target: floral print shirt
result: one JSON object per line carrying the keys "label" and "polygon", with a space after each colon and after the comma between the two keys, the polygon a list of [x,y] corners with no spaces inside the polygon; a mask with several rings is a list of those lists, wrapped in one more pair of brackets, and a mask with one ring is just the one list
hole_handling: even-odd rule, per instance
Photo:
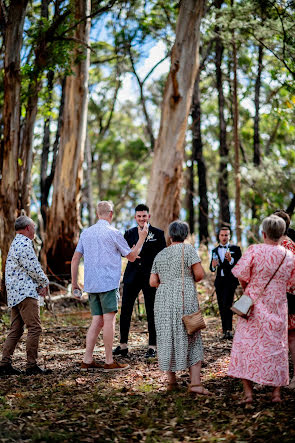
{"label": "floral print shirt", "polygon": [[48,279],[41,267],[33,248],[32,240],[21,234],[16,234],[16,235],[10,247],[6,263],[5,272],[5,281],[7,292],[7,302],[9,307],[12,307],[18,304],[28,297],[37,299],[41,299],[37,293],[37,289],[39,286],[46,287],[49,283]]}

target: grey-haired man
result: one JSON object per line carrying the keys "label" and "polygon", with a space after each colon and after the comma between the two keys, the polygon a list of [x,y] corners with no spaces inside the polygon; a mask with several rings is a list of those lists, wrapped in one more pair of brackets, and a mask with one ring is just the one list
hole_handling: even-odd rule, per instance
{"label": "grey-haired man", "polygon": [[52,371],[47,370],[42,370],[37,364],[39,340],[42,331],[39,310],[39,296],[45,297],[49,282],[47,277],[43,271],[35,253],[32,242],[35,234],[35,225],[32,219],[26,216],[19,216],[15,222],[15,227],[16,235],[10,247],[5,268],[5,282],[7,293],[7,302],[9,307],[11,307],[11,324],[9,332],[3,347],[2,359],[0,363],[0,375],[17,375],[22,373],[11,365],[13,353],[24,331],[24,325],[28,330],[26,342],[27,363],[26,372],[27,375],[46,374]]}

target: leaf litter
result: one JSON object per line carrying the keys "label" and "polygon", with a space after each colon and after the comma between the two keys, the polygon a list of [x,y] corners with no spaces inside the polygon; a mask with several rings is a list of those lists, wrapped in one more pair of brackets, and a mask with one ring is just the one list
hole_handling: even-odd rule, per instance
{"label": "leaf litter", "polygon": [[[269,442],[295,442],[295,391],[283,388],[283,404],[273,405],[270,400],[270,389],[262,386],[255,386],[255,399],[254,404],[244,407],[237,404],[242,395],[242,386],[238,380],[227,377],[226,372],[230,356],[231,342],[221,340],[220,320],[213,316],[207,318],[207,329],[203,331],[205,359],[202,371],[202,382],[213,393],[212,397],[190,397],[187,392],[189,376],[185,370],[177,375],[180,386],[179,391],[167,393],[165,375],[158,369],[156,359],[145,360],[147,344],[147,326],[144,320],[133,319],[130,333],[129,356],[119,360],[130,364],[130,369],[116,373],[94,372],[80,372],[80,365],[85,348],[85,337],[89,319],[87,307],[82,310],[76,307],[66,307],[56,318],[48,312],[43,313],[43,338],[40,344],[40,364],[54,370],[51,375],[31,377],[23,376],[1,377],[0,382],[0,442],[174,442]],[[25,336],[15,352],[14,365],[19,368],[25,368]],[[94,351],[96,361],[103,361],[103,342],[100,336]],[[3,325],[0,345],[4,342],[7,332]],[[118,325],[117,321],[115,345],[118,341]]]}

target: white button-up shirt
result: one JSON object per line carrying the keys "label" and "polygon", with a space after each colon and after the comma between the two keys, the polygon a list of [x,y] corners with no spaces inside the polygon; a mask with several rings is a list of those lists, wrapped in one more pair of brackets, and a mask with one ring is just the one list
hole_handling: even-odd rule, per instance
{"label": "white button-up shirt", "polygon": [[37,287],[41,286],[46,287],[49,283],[48,279],[43,270],[38,260],[33,247],[32,240],[21,234],[17,234],[11,244],[7,258],[5,269],[5,282],[7,293],[7,302],[9,307],[12,307],[18,304],[26,298],[29,297],[41,300],[37,292]]}
{"label": "white button-up shirt", "polygon": [[131,251],[130,247],[120,231],[111,226],[107,220],[100,219],[96,224],[84,230],[81,234],[76,251],[84,255],[84,290],[89,293],[106,292],[118,288],[121,275],[121,256],[127,256]]}

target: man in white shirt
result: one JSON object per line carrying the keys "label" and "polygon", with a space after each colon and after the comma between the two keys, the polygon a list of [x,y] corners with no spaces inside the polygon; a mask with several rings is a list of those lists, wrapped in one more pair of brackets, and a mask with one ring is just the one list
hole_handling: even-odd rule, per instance
{"label": "man in white shirt", "polygon": [[[139,238],[135,246],[131,249],[121,233],[110,224],[113,217],[113,203],[108,201],[100,201],[97,206],[97,212],[98,222],[82,232],[75,252],[72,259],[72,289],[79,289],[77,278],[80,259],[84,256],[84,289],[89,295],[89,300],[92,317],[92,321],[86,337],[86,351],[81,366],[81,370],[103,369],[107,371],[126,369],[129,365],[116,362],[113,358],[112,351],[116,313],[118,311],[119,287],[121,272],[121,257],[125,256],[129,261],[135,261],[148,233],[148,228],[146,222],[142,230],[138,229]],[[93,352],[97,338],[102,329],[105,349],[105,363],[101,365],[93,360]]]}
{"label": "man in white shirt", "polygon": [[5,282],[7,293],[7,298],[8,306],[11,307],[11,324],[9,333],[3,347],[2,359],[0,363],[0,375],[17,375],[22,373],[17,369],[11,366],[12,358],[15,348],[21,337],[24,331],[24,324],[28,330],[26,344],[27,360],[26,375],[45,374],[52,372],[48,370],[42,370],[37,364],[38,348],[40,335],[42,331],[39,310],[39,297],[45,297],[49,282],[47,277],[43,271],[35,253],[32,242],[35,234],[35,225],[32,219],[26,216],[21,216],[16,219],[15,224],[16,236],[11,244],[7,258],[5,269]]}
{"label": "man in white shirt", "polygon": [[210,269],[213,273],[217,269],[215,283],[217,299],[222,323],[223,335],[223,339],[233,339],[232,328],[232,314],[231,307],[233,303],[235,290],[238,284],[238,279],[234,277],[231,271],[241,256],[241,251],[240,247],[229,243],[230,239],[230,229],[227,227],[221,227],[218,233],[218,236],[220,244],[212,250],[212,256],[210,265]]}

